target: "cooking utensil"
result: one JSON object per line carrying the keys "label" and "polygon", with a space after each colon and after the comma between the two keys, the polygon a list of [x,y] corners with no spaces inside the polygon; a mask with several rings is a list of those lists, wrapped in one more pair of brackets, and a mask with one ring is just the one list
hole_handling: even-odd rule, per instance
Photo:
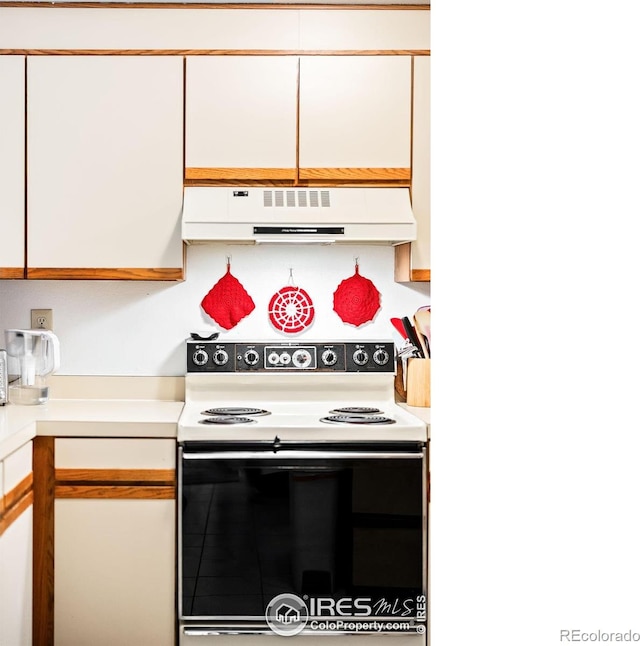
{"label": "cooking utensil", "polygon": [[407,335],[403,324],[401,319],[399,318],[391,318],[390,321],[394,327],[399,333],[403,339],[407,340]]}
{"label": "cooking utensil", "polygon": [[414,315],[414,324],[417,338],[419,342],[424,358],[430,358],[430,350],[428,341],[426,337],[421,332],[418,328],[416,317]]}
{"label": "cooking utensil", "polygon": [[414,315],[414,319],[416,323],[416,328],[421,334],[425,336],[429,345],[431,345],[431,317],[430,319],[431,312],[429,306],[425,306],[418,309]]}
{"label": "cooking utensil", "polygon": [[402,322],[408,339],[415,347],[420,353],[420,344],[415,331],[408,317],[402,317]]}

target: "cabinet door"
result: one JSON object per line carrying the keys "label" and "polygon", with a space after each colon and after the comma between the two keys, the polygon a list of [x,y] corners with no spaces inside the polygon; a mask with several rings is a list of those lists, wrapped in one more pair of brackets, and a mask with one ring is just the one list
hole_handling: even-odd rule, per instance
{"label": "cabinet door", "polygon": [[296,129],[297,57],[199,56],[187,58],[186,85],[186,164],[185,179],[296,179]]}
{"label": "cabinet door", "polygon": [[33,540],[32,444],[30,442],[5,458],[4,463],[0,465],[0,644],[6,645],[26,646],[32,643],[32,620]]}
{"label": "cabinet door", "polygon": [[430,281],[430,269],[431,265],[430,254],[430,56],[416,56],[414,60],[413,87],[413,132],[411,188],[412,208],[417,224],[417,238],[415,242],[395,247],[395,280],[399,282],[420,281]]}
{"label": "cabinet door", "polygon": [[0,278],[24,278],[24,242],[25,228],[24,214],[25,194],[24,169],[25,156],[25,58],[21,56],[0,56],[0,144],[0,241]]}
{"label": "cabinet door", "polygon": [[67,646],[111,646],[115,644],[134,644],[160,646],[173,646],[175,631],[175,500],[97,499],[58,499],[55,503],[55,591],[54,626],[55,644]]}
{"label": "cabinet door", "polygon": [[414,65],[414,108],[413,131],[412,196],[412,207],[417,223],[417,239],[412,245],[411,252],[411,264],[412,280],[428,280],[430,276],[430,121],[430,56],[416,57]]}
{"label": "cabinet door", "polygon": [[300,58],[300,105],[299,162],[301,179],[391,180],[410,180],[411,136],[411,58],[403,56],[314,56]]}
{"label": "cabinet door", "polygon": [[183,255],[180,233],[180,216],[182,196],[183,120],[183,60],[177,57],[95,56],[28,57],[27,76],[28,278],[119,278],[178,279],[182,277]]}
{"label": "cabinet door", "polygon": [[56,438],[55,443],[55,525],[54,642],[66,646],[129,644],[173,646],[175,635],[176,526],[175,477],[175,441],[160,439]]}

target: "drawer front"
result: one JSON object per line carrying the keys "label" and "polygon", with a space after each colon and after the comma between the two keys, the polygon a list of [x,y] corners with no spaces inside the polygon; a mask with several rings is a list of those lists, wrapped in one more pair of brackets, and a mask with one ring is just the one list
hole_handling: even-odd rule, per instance
{"label": "drawer front", "polygon": [[60,469],[168,469],[175,468],[175,462],[176,444],[174,440],[154,439],[97,439],[57,438],[55,444],[55,468]]}
{"label": "drawer front", "polygon": [[5,495],[9,493],[32,474],[32,442],[29,442],[19,449],[5,458],[3,465],[3,485],[0,489]]}

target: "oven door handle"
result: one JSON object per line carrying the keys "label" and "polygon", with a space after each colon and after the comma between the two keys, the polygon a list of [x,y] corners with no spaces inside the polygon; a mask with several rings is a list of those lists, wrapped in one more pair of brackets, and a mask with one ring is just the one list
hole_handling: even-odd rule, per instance
{"label": "oven door handle", "polygon": [[252,459],[296,459],[383,459],[423,459],[424,455],[422,452],[392,452],[322,451],[288,451],[232,451],[183,453],[183,460],[208,460],[212,459],[221,460]]}

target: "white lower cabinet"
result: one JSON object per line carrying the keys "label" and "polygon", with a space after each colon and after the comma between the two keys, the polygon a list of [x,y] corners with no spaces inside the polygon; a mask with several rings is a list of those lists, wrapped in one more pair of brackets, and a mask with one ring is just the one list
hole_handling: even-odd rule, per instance
{"label": "white lower cabinet", "polygon": [[172,646],[175,642],[175,548],[176,506],[174,486],[166,483],[173,477],[175,462],[175,442],[171,440],[143,439],[56,439],[56,486],[54,544],[55,548],[54,605],[54,636],[56,646]]}
{"label": "white lower cabinet", "polygon": [[64,499],[55,501],[55,598],[54,625],[55,643],[60,646],[112,645],[151,646],[173,646],[175,631],[175,500],[128,500]]}
{"label": "white lower cabinet", "polygon": [[0,646],[30,646],[32,642],[33,538],[33,514],[31,481],[32,467],[31,457],[32,447],[30,442],[6,457],[0,465]]}

